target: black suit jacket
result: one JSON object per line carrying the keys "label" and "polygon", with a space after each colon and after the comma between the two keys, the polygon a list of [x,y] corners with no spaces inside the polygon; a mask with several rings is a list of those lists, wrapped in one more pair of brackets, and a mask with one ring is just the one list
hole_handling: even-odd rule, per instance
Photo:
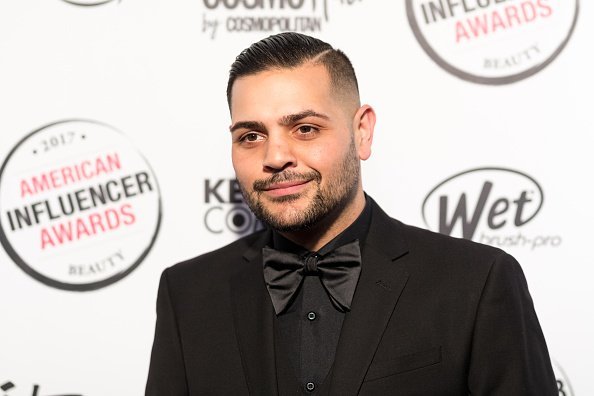
{"label": "black suit jacket", "polygon": [[[408,226],[389,217],[373,202],[372,219],[367,238],[362,243],[362,270],[350,310],[345,317],[332,369],[319,394],[340,395],[557,395],[556,384],[545,342],[521,268],[512,257],[498,249]],[[157,320],[146,394],[152,396],[209,395],[272,395],[298,394],[298,387],[285,362],[277,359],[274,340],[275,316],[262,274],[261,249],[270,239],[270,231],[261,231],[222,248],[168,268],[162,273],[157,302]]]}

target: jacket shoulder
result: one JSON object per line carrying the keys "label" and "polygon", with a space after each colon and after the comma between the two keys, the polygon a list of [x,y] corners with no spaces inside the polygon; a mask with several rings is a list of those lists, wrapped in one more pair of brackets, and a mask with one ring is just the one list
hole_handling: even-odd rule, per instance
{"label": "jacket shoulder", "polygon": [[244,265],[247,261],[242,257],[246,252],[264,238],[267,231],[262,230],[241,238],[225,246],[189,259],[175,264],[164,270],[168,277],[171,283],[176,283],[195,282],[200,279],[210,282],[215,281],[219,278],[228,278]]}
{"label": "jacket shoulder", "polygon": [[494,267],[505,272],[514,273],[522,272],[518,262],[510,255],[501,249],[462,238],[457,238],[402,223],[397,220],[392,219],[398,226],[409,248],[409,253],[413,258],[418,270],[425,270],[437,275],[441,273],[449,278],[486,280]]}
{"label": "jacket shoulder", "polygon": [[479,243],[466,239],[454,237],[405,224],[393,219],[395,221],[401,224],[405,237],[411,248],[422,248],[437,254],[444,255],[462,256],[473,257],[478,256],[483,258],[490,257],[494,258],[506,252],[495,247]]}
{"label": "jacket shoulder", "polygon": [[[470,265],[481,265],[486,266],[496,258],[506,254],[500,249],[468,240],[438,233],[404,223],[391,217],[372,200],[374,209],[372,221],[372,229],[370,229],[370,235],[376,246],[386,251],[395,251],[402,252],[406,251],[408,255],[416,259],[412,260],[419,265],[440,266],[447,266],[453,269]],[[396,249],[392,247],[396,245],[400,246]]]}

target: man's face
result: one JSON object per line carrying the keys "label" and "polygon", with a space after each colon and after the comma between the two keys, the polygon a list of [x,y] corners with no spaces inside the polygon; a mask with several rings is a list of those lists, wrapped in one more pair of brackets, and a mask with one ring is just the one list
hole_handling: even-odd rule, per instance
{"label": "man's face", "polygon": [[273,228],[285,232],[298,231],[310,228],[331,214],[335,216],[348,206],[360,187],[359,149],[353,131],[353,121],[357,108],[331,91],[329,76],[324,66],[308,64],[294,69],[275,69],[237,79],[233,85],[231,106],[232,158],[236,175],[247,203],[256,216]]}

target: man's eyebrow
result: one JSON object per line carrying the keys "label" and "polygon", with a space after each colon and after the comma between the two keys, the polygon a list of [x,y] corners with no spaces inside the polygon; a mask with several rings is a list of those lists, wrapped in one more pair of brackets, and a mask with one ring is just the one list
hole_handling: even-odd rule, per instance
{"label": "man's eyebrow", "polygon": [[305,118],[310,117],[316,117],[324,119],[329,121],[329,117],[327,115],[316,112],[313,110],[304,110],[304,111],[294,114],[285,115],[278,120],[279,124],[283,126],[289,126]]}
{"label": "man's eyebrow", "polygon": [[[313,110],[305,110],[295,114],[291,114],[283,116],[279,119],[278,123],[283,126],[289,126],[305,118],[310,117],[318,117],[327,120],[331,119],[327,115],[317,112]],[[233,132],[238,129],[246,129],[258,131],[264,131],[267,129],[263,123],[256,121],[239,121],[229,127],[230,132]]]}
{"label": "man's eyebrow", "polygon": [[238,129],[245,129],[259,131],[265,131],[266,129],[263,123],[255,121],[239,121],[229,127],[230,132],[233,132]]}

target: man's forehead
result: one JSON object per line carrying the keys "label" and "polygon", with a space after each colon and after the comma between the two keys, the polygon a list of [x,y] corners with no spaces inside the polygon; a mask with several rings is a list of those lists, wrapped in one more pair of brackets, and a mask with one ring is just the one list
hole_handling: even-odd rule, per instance
{"label": "man's forehead", "polygon": [[296,68],[271,69],[238,78],[232,87],[231,106],[231,115],[233,120],[246,117],[252,117],[258,114],[277,118],[286,115],[294,114],[311,109],[320,113],[331,113],[330,107],[338,105],[335,96],[330,87],[330,80],[329,75],[323,65],[304,65]]}

